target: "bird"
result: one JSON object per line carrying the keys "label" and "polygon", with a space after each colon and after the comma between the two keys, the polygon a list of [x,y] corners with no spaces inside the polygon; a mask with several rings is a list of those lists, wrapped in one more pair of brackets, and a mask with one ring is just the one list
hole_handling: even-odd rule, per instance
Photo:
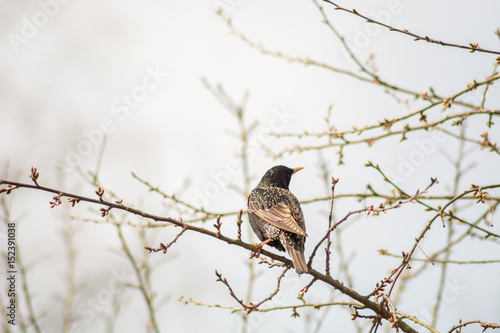
{"label": "bird", "polygon": [[251,192],[248,198],[248,212],[249,222],[253,231],[262,242],[262,243],[255,245],[260,248],[258,254],[265,244],[282,251],[286,251],[291,258],[295,269],[298,274],[308,273],[308,269],[304,255],[305,241],[307,236],[304,216],[298,200],[289,190],[289,186],[292,175],[303,169],[302,167],[294,168],[289,168],[282,165],[278,165],[273,167],[266,172],[258,184]]}

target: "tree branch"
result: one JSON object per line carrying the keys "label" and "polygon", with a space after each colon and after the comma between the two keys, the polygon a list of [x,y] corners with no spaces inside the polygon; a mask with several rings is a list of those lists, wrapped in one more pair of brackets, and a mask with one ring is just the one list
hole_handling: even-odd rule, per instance
{"label": "tree branch", "polygon": [[[322,0],[325,2],[329,3],[334,6],[334,9],[350,13],[364,19],[369,23],[373,23],[386,28],[390,31],[398,32],[399,33],[413,37],[415,42],[416,41],[422,40],[427,42],[441,45],[469,50],[470,53],[477,52],[489,53],[491,54],[500,55],[500,51],[489,50],[482,48],[476,43],[469,43],[469,46],[456,44],[445,42],[431,38],[427,36],[421,36],[411,32],[406,29],[399,29],[375,20],[359,13],[358,11],[354,9],[350,10],[339,5],[329,0]],[[500,59],[497,60],[500,62]]]}
{"label": "tree branch", "polygon": [[[203,228],[188,224],[182,222],[182,219],[174,219],[170,217],[164,217],[151,214],[142,211],[125,205],[119,200],[114,203],[103,199],[104,190],[100,189],[96,192],[98,199],[91,198],[62,191],[44,186],[27,184],[0,179],[0,185],[7,185],[10,189],[1,191],[10,193],[13,189],[24,188],[38,190],[45,192],[54,193],[59,200],[64,197],[71,199],[76,199],[83,202],[87,202],[107,207],[100,209],[103,216],[107,215],[111,209],[116,209],[124,211],[159,222],[167,222],[186,229],[187,230],[197,232],[239,247],[252,251],[258,251],[255,245],[246,243]],[[312,269],[307,273],[316,279],[320,280],[336,289],[342,293],[363,304],[364,307],[373,311],[382,318],[387,319],[392,318],[392,313],[379,304],[369,300],[369,296],[363,296],[349,288],[339,281],[329,276]],[[283,263],[289,267],[293,267],[291,260],[262,249],[261,254],[265,255],[275,260]],[[412,333],[417,332],[400,319],[397,324],[405,332],[410,332]],[[368,211],[377,212],[378,208],[368,207],[360,211]],[[354,214],[350,212],[349,216]],[[340,221],[344,221],[347,217]],[[311,256],[310,262],[313,260]]]}
{"label": "tree branch", "polygon": [[489,328],[495,329],[500,328],[500,325],[495,323],[489,323],[485,321],[479,320],[468,320],[470,321],[462,322],[452,327],[448,332],[449,333],[453,333],[453,331],[455,331],[460,332],[459,328],[472,324],[478,323],[483,328],[482,332]]}

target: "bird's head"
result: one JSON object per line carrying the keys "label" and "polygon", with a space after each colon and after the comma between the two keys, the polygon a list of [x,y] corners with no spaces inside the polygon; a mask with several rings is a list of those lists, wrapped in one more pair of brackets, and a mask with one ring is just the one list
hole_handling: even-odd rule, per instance
{"label": "bird's head", "polygon": [[272,186],[288,189],[291,180],[291,176],[302,169],[302,167],[294,168],[289,168],[285,166],[280,165],[272,168],[267,171],[260,181],[259,185]]}

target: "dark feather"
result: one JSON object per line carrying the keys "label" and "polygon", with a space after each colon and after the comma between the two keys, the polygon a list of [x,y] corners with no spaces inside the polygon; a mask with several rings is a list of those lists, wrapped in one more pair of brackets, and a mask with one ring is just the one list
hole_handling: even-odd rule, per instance
{"label": "dark feather", "polygon": [[297,200],[289,190],[266,187],[257,187],[252,192],[248,200],[248,212],[256,215],[265,221],[279,228],[302,236],[307,237],[307,234],[305,230],[305,223],[302,211]]}
{"label": "dark feather", "polygon": [[266,173],[257,186],[250,194],[248,200],[248,211],[249,221],[253,230],[258,237],[262,241],[270,240],[267,244],[282,251],[286,250],[292,259],[295,268],[298,274],[303,273],[307,271],[307,266],[305,262],[304,253],[305,238],[307,236],[304,217],[299,203],[296,197],[289,191],[288,186],[292,175],[296,170],[282,166],[278,166],[271,169]]}

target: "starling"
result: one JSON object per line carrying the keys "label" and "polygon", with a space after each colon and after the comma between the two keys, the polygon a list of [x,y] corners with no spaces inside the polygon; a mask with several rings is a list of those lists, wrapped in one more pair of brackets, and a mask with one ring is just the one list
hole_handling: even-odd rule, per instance
{"label": "starling", "polygon": [[266,172],[255,189],[253,189],[248,198],[248,210],[249,222],[254,232],[263,243],[257,245],[261,248],[266,244],[276,248],[281,251],[286,251],[290,255],[295,269],[299,275],[308,271],[304,255],[305,236],[307,237],[304,217],[299,203],[297,199],[289,190],[289,185],[292,175],[304,168],[296,168],[292,169],[284,166],[275,166]]}

